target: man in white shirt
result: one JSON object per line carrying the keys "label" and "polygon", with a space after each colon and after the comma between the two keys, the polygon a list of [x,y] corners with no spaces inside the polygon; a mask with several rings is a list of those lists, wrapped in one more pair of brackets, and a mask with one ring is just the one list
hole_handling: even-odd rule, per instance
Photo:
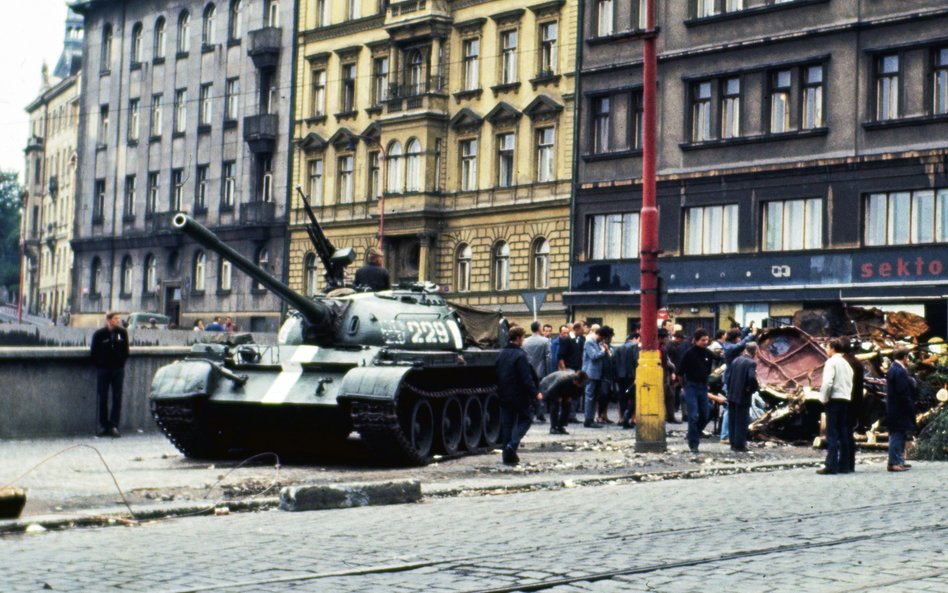
{"label": "man in white shirt", "polygon": [[825,464],[817,473],[823,475],[852,472],[848,469],[849,445],[848,439],[844,438],[845,431],[850,430],[847,415],[852,392],[853,372],[851,367],[843,357],[845,346],[839,338],[830,341],[827,347],[829,358],[824,365],[820,395],[820,400],[825,404],[827,454]]}

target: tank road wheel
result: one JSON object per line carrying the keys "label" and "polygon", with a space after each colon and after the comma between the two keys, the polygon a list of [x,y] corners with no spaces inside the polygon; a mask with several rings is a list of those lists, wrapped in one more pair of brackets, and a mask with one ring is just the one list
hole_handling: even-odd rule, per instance
{"label": "tank road wheel", "polygon": [[457,397],[449,397],[445,399],[440,407],[440,419],[438,435],[439,449],[447,455],[452,455],[457,453],[462,440],[464,429],[464,413],[460,401]]}
{"label": "tank road wheel", "polygon": [[500,404],[499,399],[496,394],[491,393],[485,397],[483,408],[483,427],[484,445],[493,448],[499,445],[501,429]]}
{"label": "tank road wheel", "polygon": [[408,429],[410,445],[414,453],[420,458],[424,459],[430,455],[434,441],[435,426],[434,413],[431,405],[427,400],[419,398],[412,407]]}
{"label": "tank road wheel", "polygon": [[480,445],[482,438],[484,422],[483,411],[480,400],[475,396],[467,398],[464,406],[463,423],[463,440],[464,446],[467,451],[475,451]]}

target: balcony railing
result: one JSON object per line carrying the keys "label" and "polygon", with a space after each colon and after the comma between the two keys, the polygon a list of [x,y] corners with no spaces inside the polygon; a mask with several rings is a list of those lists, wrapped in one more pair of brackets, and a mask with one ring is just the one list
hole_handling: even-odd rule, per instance
{"label": "balcony railing", "polygon": [[244,139],[249,145],[252,152],[257,153],[271,153],[274,149],[279,130],[279,120],[277,114],[263,114],[245,117],[243,124],[243,135]]}
{"label": "balcony railing", "polygon": [[255,201],[242,204],[240,208],[239,220],[241,224],[267,224],[273,222],[275,218],[276,206],[274,202]]}
{"label": "balcony railing", "polygon": [[403,0],[399,1],[391,2],[386,17],[386,25],[394,24],[405,21],[416,20],[430,16],[448,16],[448,11],[445,0]]}
{"label": "balcony railing", "polygon": [[25,151],[29,153],[33,151],[40,151],[43,149],[45,141],[43,137],[35,136],[31,136],[28,141]]}
{"label": "balcony railing", "polygon": [[254,63],[257,68],[272,68],[277,66],[282,45],[282,29],[275,27],[266,27],[249,32],[250,44],[248,52]]}
{"label": "balcony railing", "polygon": [[441,111],[447,110],[446,94],[444,92],[443,78],[435,76],[422,83],[400,85],[396,84],[390,86],[389,98],[385,101],[388,113],[395,113],[418,109]]}

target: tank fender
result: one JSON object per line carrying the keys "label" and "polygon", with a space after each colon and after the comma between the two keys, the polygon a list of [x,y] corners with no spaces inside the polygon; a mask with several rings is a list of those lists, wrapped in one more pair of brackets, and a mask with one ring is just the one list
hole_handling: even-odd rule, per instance
{"label": "tank fender", "polygon": [[152,381],[150,397],[154,400],[184,399],[198,397],[206,397],[216,389],[219,374],[215,368],[214,364],[205,360],[184,360],[159,368]]}
{"label": "tank fender", "polygon": [[340,386],[338,399],[356,398],[361,399],[369,399],[387,401],[393,401],[396,397],[404,379],[413,369],[407,366],[401,367],[361,367],[355,368],[346,373]]}

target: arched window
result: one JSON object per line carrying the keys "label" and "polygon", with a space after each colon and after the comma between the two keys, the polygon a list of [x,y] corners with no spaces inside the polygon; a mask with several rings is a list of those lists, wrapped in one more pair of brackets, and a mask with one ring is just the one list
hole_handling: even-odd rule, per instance
{"label": "arched window", "polygon": [[157,259],[153,254],[149,253],[145,259],[145,271],[143,287],[143,294],[153,294],[157,288]]}
{"label": "arched window", "polygon": [[423,77],[423,59],[420,50],[414,50],[409,53],[407,61],[408,64],[407,75],[408,96],[419,95],[424,92]]}
{"label": "arched window", "polygon": [[107,23],[103,29],[102,37],[100,63],[100,71],[109,71],[111,63],[112,42],[113,36],[113,27]]}
{"label": "arched window", "polygon": [[142,44],[143,28],[141,22],[134,24],[132,31],[131,38],[130,59],[132,63],[137,63],[142,61]]}
{"label": "arched window", "polygon": [[420,142],[416,139],[411,139],[407,145],[406,156],[406,170],[407,172],[406,179],[407,184],[406,191],[422,191],[421,172],[421,149]]}
{"label": "arched window", "polygon": [[229,22],[228,31],[229,39],[234,40],[240,39],[242,32],[241,24],[242,0],[232,0],[229,18]]}
{"label": "arched window", "polygon": [[94,257],[90,269],[89,296],[96,297],[100,296],[101,288],[102,264],[100,258]]}
{"label": "arched window", "polygon": [[166,23],[165,19],[163,17],[159,17],[156,21],[154,29],[154,58],[164,58],[166,54],[166,42],[167,38]]}
{"label": "arched window", "polygon": [[184,10],[179,16],[177,38],[177,52],[181,53],[185,53],[189,51],[190,23],[190,13]]}
{"label": "arched window", "polygon": [[206,254],[202,251],[197,251],[194,257],[193,274],[193,279],[192,283],[193,291],[198,292],[203,292],[206,287]]}
{"label": "arched window", "polygon": [[122,261],[121,267],[120,290],[121,295],[126,297],[131,296],[132,290],[132,260],[130,256],[125,256]]}
{"label": "arched window", "polygon": [[402,148],[399,142],[393,141],[389,146],[386,154],[387,174],[387,183],[386,191],[393,193],[400,193],[403,187],[402,168]]}
{"label": "arched window", "polygon": [[463,243],[456,248],[456,282],[457,292],[466,292],[470,291],[471,270],[472,260],[472,249],[469,244]]}
{"label": "arched window", "polygon": [[317,259],[315,253],[307,253],[304,258],[304,275],[305,291],[307,296],[315,296],[318,291],[318,278]]}
{"label": "arched window", "polygon": [[493,252],[493,289],[498,291],[509,290],[509,260],[510,254],[509,245],[504,241],[499,241],[494,245]]}
{"label": "arched window", "polygon": [[279,26],[279,0],[270,0],[267,4],[267,26],[275,28]]}
{"label": "arched window", "polygon": [[[265,245],[258,249],[256,256],[256,263],[258,267],[264,270],[268,273],[270,272],[270,266],[269,253]],[[254,280],[254,289],[259,290],[264,290],[266,286]]]}
{"label": "arched window", "polygon": [[533,242],[532,257],[532,272],[533,288],[542,289],[548,288],[549,284],[549,260],[550,248],[549,243],[544,237],[539,237]]}
{"label": "arched window", "polygon": [[214,4],[210,4],[206,6],[203,14],[202,37],[202,45],[206,47],[214,45],[215,41],[214,27],[215,23],[216,9]]}
{"label": "arched window", "polygon": [[219,271],[219,290],[225,292],[232,290],[232,265],[228,260],[221,259]]}

